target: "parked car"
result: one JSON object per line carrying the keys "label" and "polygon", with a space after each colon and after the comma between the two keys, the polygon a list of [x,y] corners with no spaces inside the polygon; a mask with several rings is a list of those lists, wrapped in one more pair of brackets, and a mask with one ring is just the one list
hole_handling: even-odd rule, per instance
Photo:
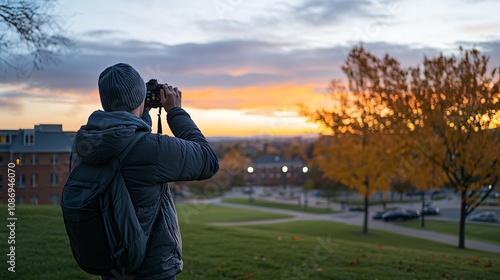
{"label": "parked car", "polygon": [[361,212],[364,211],[364,207],[362,206],[352,206],[354,207],[350,207],[349,210],[350,211],[357,211]]}
{"label": "parked car", "polygon": [[420,210],[412,209],[405,209],[406,212],[410,215],[410,219],[418,219],[420,216],[421,212]]}
{"label": "parked car", "polygon": [[481,213],[480,213],[470,216],[470,220],[473,221],[492,222],[497,222],[498,220],[495,212],[483,212]]}
{"label": "parked car", "polygon": [[440,211],[441,210],[437,207],[424,207],[423,212],[422,210],[422,215],[439,215]]}
{"label": "parked car", "polygon": [[243,193],[245,194],[249,194],[254,193],[254,191],[252,187],[246,187],[243,189]]}
{"label": "parked car", "polygon": [[386,211],[379,211],[375,213],[372,217],[373,219],[377,219],[381,220],[383,216],[384,213],[385,215]]}
{"label": "parked car", "polygon": [[407,210],[400,209],[399,210],[395,210],[389,211],[382,215],[382,219],[387,222],[389,221],[402,220],[406,221],[412,218],[411,214],[406,211]]}

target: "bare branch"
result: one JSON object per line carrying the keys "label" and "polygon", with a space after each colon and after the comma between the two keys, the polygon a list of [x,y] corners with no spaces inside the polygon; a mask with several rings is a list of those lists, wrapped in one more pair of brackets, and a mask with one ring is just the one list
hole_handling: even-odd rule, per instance
{"label": "bare branch", "polygon": [[51,13],[56,4],[56,0],[46,0],[42,1],[32,0],[18,1],[0,0],[0,25],[1,29],[6,31],[0,37],[0,63],[8,67],[24,74],[42,70],[49,65],[60,62],[60,56],[66,51],[70,49],[73,45],[72,41],[64,35],[65,31],[60,24],[60,18]]}

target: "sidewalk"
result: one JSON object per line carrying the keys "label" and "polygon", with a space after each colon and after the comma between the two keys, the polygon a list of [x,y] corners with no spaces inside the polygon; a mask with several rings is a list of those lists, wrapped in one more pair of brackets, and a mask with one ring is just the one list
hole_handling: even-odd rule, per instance
{"label": "sidewalk", "polygon": [[[282,219],[255,221],[235,222],[211,223],[212,225],[223,226],[235,226],[261,224],[269,224],[294,221],[303,220],[311,220],[332,221],[352,225],[361,226],[364,213],[344,212],[336,214],[316,214],[306,213],[281,209],[276,209],[264,207],[247,205],[236,204],[220,202],[214,202],[214,204],[223,206],[252,209],[270,212],[292,215],[294,217]],[[457,246],[458,244],[458,236],[446,234],[425,230],[407,228],[384,222],[370,219],[369,226],[371,228],[390,232],[434,241]],[[473,249],[491,252],[500,254],[500,245],[489,243],[465,239],[465,247],[468,249]]]}

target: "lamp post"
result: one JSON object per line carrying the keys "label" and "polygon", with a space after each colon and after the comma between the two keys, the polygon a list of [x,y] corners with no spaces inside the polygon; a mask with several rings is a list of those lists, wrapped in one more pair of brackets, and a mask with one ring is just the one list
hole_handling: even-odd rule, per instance
{"label": "lamp post", "polygon": [[286,187],[287,189],[286,182],[286,173],[288,172],[288,168],[287,166],[283,166],[282,169],[282,177],[284,193],[284,199],[286,196],[287,192]]}
{"label": "lamp post", "polygon": [[247,172],[249,173],[250,177],[249,184],[250,182],[249,197],[249,202],[252,203],[253,201],[252,193],[253,193],[253,177],[254,168],[251,166],[247,168]]}
{"label": "lamp post", "polygon": [[303,176],[304,180],[303,186],[304,190],[304,209],[307,209],[308,203],[308,199],[307,186],[305,185],[306,179],[305,181],[306,175],[306,174],[308,171],[308,167],[306,166],[305,165],[302,169]]}

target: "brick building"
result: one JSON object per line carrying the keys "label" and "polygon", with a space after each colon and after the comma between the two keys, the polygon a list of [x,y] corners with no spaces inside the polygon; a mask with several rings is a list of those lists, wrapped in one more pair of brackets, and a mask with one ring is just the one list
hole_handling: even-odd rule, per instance
{"label": "brick building", "polygon": [[61,193],[69,171],[69,159],[73,140],[75,133],[69,132],[63,132],[61,124],[42,124],[40,125],[35,125],[34,129],[4,130],[0,130],[0,165],[1,169],[0,178],[0,203],[6,203],[7,199],[8,183],[7,169],[9,163],[14,163],[15,176],[16,180],[15,184],[16,204],[59,204]]}
{"label": "brick building", "polygon": [[294,159],[285,159],[277,155],[266,155],[254,159],[251,164],[253,169],[251,174],[248,174],[248,182],[253,185],[260,186],[274,186],[299,185],[305,181],[305,174],[307,171],[307,165],[305,161]]}

